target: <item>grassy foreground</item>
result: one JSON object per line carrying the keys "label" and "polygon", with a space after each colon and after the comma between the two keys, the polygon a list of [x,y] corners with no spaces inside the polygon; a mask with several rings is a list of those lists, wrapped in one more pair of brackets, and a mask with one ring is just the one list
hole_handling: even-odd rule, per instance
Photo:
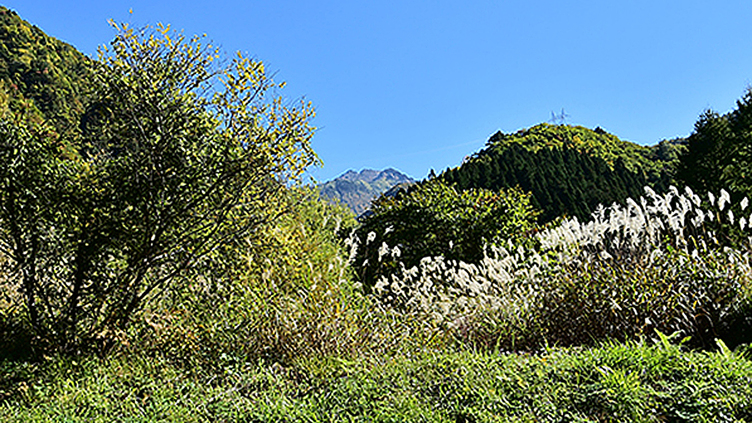
{"label": "grassy foreground", "polygon": [[159,357],[119,355],[104,361],[97,359],[52,358],[37,364],[6,362],[0,364],[0,420],[10,422],[160,422],[383,421],[493,422],[540,421],[662,421],[733,422],[752,421],[752,361],[721,347],[717,352],[689,352],[663,338],[655,341],[604,344],[593,348],[550,349],[539,354],[520,354],[463,352],[419,353],[412,357],[347,359],[308,359],[285,368],[275,364],[234,362],[230,357],[212,371],[182,368]]}

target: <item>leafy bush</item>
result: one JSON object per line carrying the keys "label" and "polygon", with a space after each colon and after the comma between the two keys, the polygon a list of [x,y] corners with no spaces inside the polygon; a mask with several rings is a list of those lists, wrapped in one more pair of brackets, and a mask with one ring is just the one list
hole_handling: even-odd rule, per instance
{"label": "leafy bush", "polygon": [[425,257],[440,256],[447,260],[460,260],[471,263],[477,262],[483,258],[485,244],[505,241],[511,237],[520,237],[526,231],[534,229],[536,213],[530,203],[530,196],[517,189],[495,191],[475,189],[461,191],[437,179],[433,179],[392,197],[381,197],[372,205],[372,214],[366,216],[355,233],[352,241],[357,247],[354,252],[353,262],[359,278],[368,287],[372,287],[378,279],[397,273],[402,265],[409,267],[415,266]]}
{"label": "leafy bush", "polygon": [[391,354],[401,349],[433,342],[431,328],[406,313],[397,315],[364,295],[361,286],[352,282],[345,246],[337,233],[354,225],[354,217],[349,209],[324,203],[312,190],[288,190],[283,203],[276,206],[289,211],[262,229],[262,233],[248,241],[245,248],[236,250],[236,260],[224,273],[213,269],[186,281],[180,290],[172,289],[145,311],[144,324],[134,327],[129,338],[133,349],[167,356],[176,363],[199,369],[212,369],[230,362],[255,362],[261,360],[289,365],[300,360],[324,356],[352,357]]}

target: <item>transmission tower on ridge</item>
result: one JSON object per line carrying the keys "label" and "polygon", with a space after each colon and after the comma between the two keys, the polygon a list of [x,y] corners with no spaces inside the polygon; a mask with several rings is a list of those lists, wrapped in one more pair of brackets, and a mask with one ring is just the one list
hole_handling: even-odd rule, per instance
{"label": "transmission tower on ridge", "polygon": [[563,125],[561,124],[566,124],[566,119],[571,116],[567,114],[563,108],[562,108],[560,113],[558,114],[552,111],[551,114],[551,118],[548,123]]}

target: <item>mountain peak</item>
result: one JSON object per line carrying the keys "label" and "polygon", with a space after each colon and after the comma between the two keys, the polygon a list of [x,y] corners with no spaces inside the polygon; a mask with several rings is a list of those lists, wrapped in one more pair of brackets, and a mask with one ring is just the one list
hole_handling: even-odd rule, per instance
{"label": "mountain peak", "polygon": [[338,200],[348,206],[357,214],[361,214],[369,207],[372,200],[396,185],[406,183],[415,183],[414,179],[393,168],[388,168],[383,170],[363,169],[358,172],[351,170],[332,180],[319,185],[319,191],[323,197]]}
{"label": "mountain peak", "polygon": [[357,181],[361,181],[370,183],[379,180],[386,180],[395,179],[399,180],[408,179],[413,180],[409,176],[404,174],[393,168],[388,168],[380,171],[366,168],[357,172],[351,169],[333,180]]}

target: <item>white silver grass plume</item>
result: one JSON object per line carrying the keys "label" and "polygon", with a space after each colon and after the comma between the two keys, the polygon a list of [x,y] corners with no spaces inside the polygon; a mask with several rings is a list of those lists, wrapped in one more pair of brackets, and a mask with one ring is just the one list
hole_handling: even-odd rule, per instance
{"label": "white silver grass plume", "polygon": [[[597,251],[606,247],[611,255],[616,250],[628,251],[651,250],[668,236],[676,241],[677,246],[688,247],[687,234],[688,227],[700,228],[707,219],[718,215],[710,210],[706,211],[701,208],[699,198],[689,189],[685,189],[683,194],[673,186],[661,196],[649,187],[645,188],[646,195],[638,200],[626,199],[626,206],[616,205],[606,208],[600,206],[592,215],[592,220],[586,223],[581,223],[576,219],[568,219],[558,226],[539,233],[538,238],[543,249],[559,252],[560,259],[585,250]],[[718,201],[718,209],[730,204],[730,194],[722,189]],[[727,219],[733,224],[735,215],[729,210],[726,214]],[[712,193],[707,193],[712,205],[716,198]]]}
{"label": "white silver grass plume", "polygon": [[[376,296],[408,309],[421,311],[450,326],[482,310],[493,310],[511,318],[517,318],[533,308],[544,295],[541,279],[572,264],[616,260],[627,258],[649,265],[664,255],[667,241],[674,248],[684,249],[689,260],[717,242],[712,232],[705,229],[705,224],[715,216],[728,219],[733,223],[734,217],[731,211],[721,214],[717,210],[730,204],[730,196],[725,190],[720,192],[717,209],[702,210],[700,198],[689,189],[680,191],[673,186],[663,195],[646,186],[644,196],[636,200],[627,198],[625,205],[598,206],[589,222],[582,223],[576,218],[563,220],[559,225],[540,232],[536,235],[537,249],[526,249],[508,242],[505,246],[487,245],[483,259],[477,264],[449,261],[441,257],[426,257],[416,266],[408,269],[403,266],[397,274],[379,280],[373,291]],[[392,249],[383,244],[379,251],[379,257],[391,253],[392,257],[399,257],[398,247]],[[749,227],[750,219],[741,218],[738,223],[742,229]],[[717,199],[712,193],[707,193],[712,205]]]}

